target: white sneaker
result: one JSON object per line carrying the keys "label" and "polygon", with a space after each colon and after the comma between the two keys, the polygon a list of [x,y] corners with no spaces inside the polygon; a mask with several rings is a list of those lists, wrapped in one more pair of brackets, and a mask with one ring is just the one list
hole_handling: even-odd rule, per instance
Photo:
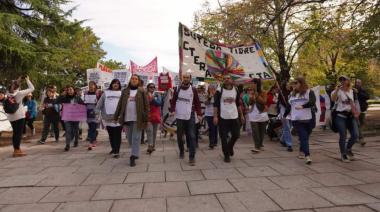
{"label": "white sneaker", "polygon": [[303,152],[299,152],[298,158],[301,159],[305,159],[305,154]]}
{"label": "white sneaker", "polygon": [[259,153],[261,151],[259,149],[255,148],[250,151],[253,153]]}
{"label": "white sneaker", "polygon": [[306,164],[309,165],[312,163],[312,160],[310,156],[306,156]]}

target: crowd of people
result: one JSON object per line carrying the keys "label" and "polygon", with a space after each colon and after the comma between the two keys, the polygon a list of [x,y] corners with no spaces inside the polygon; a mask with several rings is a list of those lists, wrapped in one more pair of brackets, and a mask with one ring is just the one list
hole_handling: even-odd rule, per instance
{"label": "crowd of people", "polygon": [[[148,146],[146,152],[151,155],[155,150],[158,131],[162,125],[164,99],[169,97],[169,116],[176,119],[176,133],[180,159],[184,159],[187,151],[189,165],[194,166],[202,126],[207,126],[207,132],[209,140],[209,149],[213,150],[220,140],[225,163],[229,163],[234,155],[234,147],[240,136],[242,128],[252,135],[253,147],[250,151],[254,154],[259,154],[264,148],[264,139],[266,135],[272,140],[279,140],[286,150],[292,153],[295,140],[291,133],[297,134],[299,145],[299,158],[304,159],[306,164],[311,164],[312,160],[309,145],[309,138],[316,125],[316,116],[317,110],[316,103],[317,97],[304,78],[300,77],[288,82],[273,85],[268,92],[264,91],[261,80],[255,78],[243,88],[235,86],[234,81],[230,75],[223,75],[223,81],[219,84],[201,85],[197,87],[192,85],[192,77],[190,73],[183,73],[180,85],[163,92],[158,92],[155,83],[148,83],[145,87],[143,82],[138,75],[132,74],[129,83],[124,89],[118,79],[113,79],[108,88],[101,90],[93,80],[88,83],[88,89],[83,92],[70,85],[65,87],[62,92],[58,93],[56,86],[48,86],[45,92],[43,100],[39,106],[33,97],[34,86],[28,77],[24,77],[28,89],[21,90],[22,77],[12,82],[7,91],[0,90],[0,101],[4,108],[13,130],[12,142],[14,150],[13,157],[19,157],[27,155],[20,147],[22,138],[29,126],[32,135],[35,135],[35,128],[33,124],[39,111],[43,116],[43,127],[39,144],[45,144],[49,134],[55,138],[55,142],[59,142],[60,122],[65,133],[65,144],[64,151],[70,151],[70,147],[78,147],[78,142],[81,136],[80,122],[63,120],[61,116],[62,110],[67,104],[81,104],[86,106],[88,130],[87,137],[89,151],[96,147],[99,127],[106,129],[111,148],[110,154],[115,158],[119,158],[123,131],[125,129],[128,142],[131,149],[129,166],[135,166],[140,156],[140,145],[146,133]],[[349,162],[355,159],[352,148],[357,141],[364,145],[362,129],[367,108],[368,93],[363,89],[360,80],[356,80],[353,87],[348,77],[342,76],[339,80],[338,86],[332,86],[328,91],[331,102],[331,114],[332,126],[339,134],[339,146],[342,162]],[[347,130],[351,134],[347,142]]]}

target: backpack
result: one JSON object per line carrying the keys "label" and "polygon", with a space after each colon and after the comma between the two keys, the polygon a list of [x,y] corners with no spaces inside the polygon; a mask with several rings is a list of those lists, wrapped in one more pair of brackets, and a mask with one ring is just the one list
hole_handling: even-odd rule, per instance
{"label": "backpack", "polygon": [[4,102],[3,105],[4,112],[8,114],[13,114],[17,111],[19,107],[19,102],[18,104],[13,96],[8,96]]}

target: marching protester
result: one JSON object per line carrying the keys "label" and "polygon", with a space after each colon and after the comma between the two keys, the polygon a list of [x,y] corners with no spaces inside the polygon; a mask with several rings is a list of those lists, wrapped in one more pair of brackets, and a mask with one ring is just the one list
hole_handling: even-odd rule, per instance
{"label": "marching protester", "polygon": [[290,83],[284,82],[281,86],[281,91],[279,95],[279,99],[278,103],[280,111],[280,115],[282,123],[282,131],[280,140],[282,145],[286,147],[287,147],[287,151],[292,152],[293,150],[292,146],[293,146],[292,140],[290,115],[286,116],[283,115],[285,115],[285,111],[288,106],[289,95],[290,95],[292,91],[292,87]]}
{"label": "marching protester", "polygon": [[196,147],[197,149],[199,145],[199,141],[202,140],[201,135],[201,131],[203,123],[203,119],[205,108],[205,102],[207,98],[207,96],[205,86],[204,84],[199,84],[197,88],[198,95],[201,106],[201,111],[202,115],[201,119],[198,119],[198,117],[196,117]]}
{"label": "marching protester", "polygon": [[25,106],[27,110],[25,116],[25,123],[24,127],[23,132],[24,137],[26,137],[27,126],[30,128],[31,132],[31,136],[33,136],[36,134],[34,124],[34,122],[37,116],[37,102],[35,101],[32,93],[30,93],[24,98],[23,103],[24,107]]}
{"label": "marching protester", "polygon": [[12,137],[12,141],[14,150],[13,157],[21,157],[27,155],[20,148],[21,144],[22,134],[24,128],[26,111],[22,104],[23,99],[30,93],[34,92],[34,87],[30,80],[28,76],[26,76],[25,79],[28,88],[24,90],[20,90],[21,83],[22,77],[17,80],[13,80],[8,90],[7,96],[5,101],[4,99],[4,110],[6,113],[7,117],[11,124],[13,132]]}
{"label": "marching protester", "polygon": [[139,76],[134,74],[132,75],[129,83],[127,87],[123,90],[114,115],[114,120],[119,122],[120,125],[127,125],[127,133],[128,141],[131,147],[130,166],[132,167],[136,165],[135,160],[139,158],[140,150],[140,143],[141,138],[142,130],[146,129],[148,122],[149,105],[148,96],[146,92],[142,86],[142,81]]}
{"label": "marching protester", "polygon": [[177,122],[177,139],[179,150],[179,158],[182,159],[184,158],[184,143],[183,136],[186,135],[186,143],[189,150],[189,163],[191,166],[195,166],[196,143],[196,135],[195,117],[197,113],[198,119],[201,120],[201,106],[198,95],[197,91],[190,83],[192,78],[190,73],[184,73],[182,76],[182,80],[181,85],[174,90],[173,97],[171,101],[171,106],[170,108],[171,116],[175,115]]}
{"label": "marching protester", "polygon": [[306,164],[310,165],[313,162],[310,156],[309,143],[309,139],[312,131],[315,125],[313,117],[313,108],[315,107],[316,97],[314,93],[308,86],[304,78],[300,77],[295,80],[294,84],[294,88],[289,97],[289,104],[284,115],[286,117],[290,113],[292,124],[296,131],[299,138],[300,144],[300,151],[299,158],[302,159],[306,158]]}
{"label": "marching protester", "polygon": [[146,130],[148,142],[148,146],[147,153],[150,154],[154,151],[155,151],[156,140],[158,127],[161,122],[161,111],[162,99],[160,94],[156,92],[156,88],[154,83],[149,83],[147,86],[148,95],[148,99],[150,106],[149,116],[149,120],[148,125]]}
{"label": "marching protester", "polygon": [[362,133],[365,122],[365,119],[366,113],[368,109],[368,105],[367,101],[370,98],[368,93],[362,86],[362,82],[360,79],[356,79],[354,89],[353,89],[357,96],[357,99],[359,103],[360,112],[359,121],[359,142],[363,147],[366,143],[364,140],[363,133]]}
{"label": "marching protester", "polygon": [[88,134],[88,142],[89,140],[88,150],[92,150],[96,146],[97,132],[98,122],[96,118],[95,110],[97,102],[99,98],[97,91],[97,86],[95,82],[94,81],[90,81],[88,86],[89,90],[84,94],[83,98],[86,105],[87,110],[87,114]]}
{"label": "marching protester", "polygon": [[[357,118],[359,117],[359,113],[354,103],[356,97],[355,93],[351,87],[351,83],[349,78],[345,76],[341,76],[339,79],[340,85],[338,85],[331,95],[331,99],[335,102],[335,109],[337,114],[334,122],[339,134],[339,145],[341,156],[342,162],[348,162],[355,159],[352,150],[352,148],[356,141],[357,141],[359,132]],[[347,129],[350,133],[350,139],[346,143],[347,133]]]}
{"label": "marching protester", "polygon": [[[78,140],[76,139],[76,135],[78,135],[79,129],[79,121],[65,121],[64,119],[65,131],[65,135],[66,145],[64,149],[65,151],[69,151],[71,142],[74,140],[74,144],[73,147],[78,147]],[[62,95],[57,98],[57,103],[62,104],[63,109],[64,108],[66,103],[67,104],[84,104],[83,100],[79,97],[75,90],[74,86],[68,85],[70,86],[66,86],[66,90]]]}
{"label": "marching protester", "polygon": [[[240,136],[240,129],[241,123],[244,123],[244,115],[242,112],[240,105],[240,95],[237,89],[233,83],[234,83],[230,75],[223,75],[223,84],[220,91],[217,91],[215,96],[214,109],[214,116],[213,120],[214,124],[219,126],[219,130],[225,162],[231,162],[230,157],[234,155],[234,146],[237,140]],[[229,137],[229,133],[231,133],[231,137]],[[239,116],[241,120],[239,122]]]}
{"label": "marching protester", "polygon": [[56,96],[54,91],[51,87],[46,90],[46,96],[40,106],[40,110],[41,110],[43,115],[44,115],[43,123],[43,127],[40,141],[38,142],[41,144],[45,144],[51,126],[53,127],[55,142],[59,142],[59,123],[60,119],[59,110],[59,104],[57,104],[56,100]]}
{"label": "marching protester", "polygon": [[254,78],[252,87],[253,91],[250,96],[249,100],[250,110],[248,117],[251,124],[253,141],[254,139],[255,148],[250,151],[253,153],[258,153],[262,150],[266,127],[269,120],[268,113],[267,114],[268,108],[266,105],[267,97],[266,93],[262,90],[261,81],[262,80]]}
{"label": "marching protester", "polygon": [[[79,122],[77,134],[76,132],[75,137],[74,144],[78,144],[80,139],[81,140],[82,140],[83,124],[83,122]],[[75,88],[75,90],[76,96],[83,100],[83,93],[81,89],[79,88]]]}
{"label": "marching protester", "polygon": [[113,155],[114,158],[119,158],[119,153],[120,153],[122,126],[118,122],[114,121],[114,116],[121,94],[121,82],[117,79],[113,79],[110,84],[108,89],[104,91],[97,103],[95,110],[96,114],[101,114],[102,123],[106,128],[109,137],[110,147],[111,145],[111,150],[109,154]]}
{"label": "marching protester", "polygon": [[205,110],[205,116],[207,123],[208,127],[209,143],[209,148],[210,150],[214,149],[215,146],[216,148],[218,141],[218,131],[217,127],[214,123],[213,120],[215,96],[216,92],[216,85],[210,85],[208,86],[207,95],[207,99],[205,102],[206,107]]}

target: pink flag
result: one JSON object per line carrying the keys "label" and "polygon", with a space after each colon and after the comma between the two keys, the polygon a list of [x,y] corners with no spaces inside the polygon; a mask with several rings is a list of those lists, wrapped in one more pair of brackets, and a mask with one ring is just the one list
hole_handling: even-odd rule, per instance
{"label": "pink flag", "polygon": [[140,66],[135,63],[132,60],[131,62],[130,69],[133,75],[134,74],[140,74],[138,73],[145,74],[153,74],[151,75],[158,73],[157,58],[156,56],[150,63],[145,66]]}

